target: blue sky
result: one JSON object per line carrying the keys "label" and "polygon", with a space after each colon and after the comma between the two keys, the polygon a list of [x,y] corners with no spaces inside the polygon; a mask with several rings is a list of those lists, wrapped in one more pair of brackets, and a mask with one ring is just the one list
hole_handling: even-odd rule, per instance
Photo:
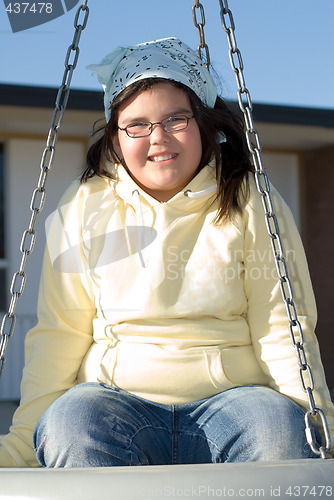
{"label": "blue sky", "polygon": [[[236,38],[243,57],[246,85],[254,102],[328,108],[334,109],[334,69],[333,60],[334,38],[333,22],[334,16],[334,0],[239,0],[229,0],[229,6],[233,13],[236,25]],[[72,81],[72,88],[99,89],[99,85],[92,74],[84,68],[89,64],[99,62],[102,57],[119,45],[129,45],[175,35],[196,50],[198,43],[198,34],[192,19],[192,0],[89,0],[90,13],[87,28],[82,32],[80,57]],[[63,76],[65,55],[73,37],[73,22],[76,8],[61,17],[38,27],[13,34],[5,11],[4,0],[0,0],[0,42],[1,50],[0,83],[7,83],[59,87]],[[229,65],[227,40],[220,21],[218,0],[202,0],[206,16],[205,34],[214,67],[220,78],[222,97],[235,99],[236,93],[235,77]]]}

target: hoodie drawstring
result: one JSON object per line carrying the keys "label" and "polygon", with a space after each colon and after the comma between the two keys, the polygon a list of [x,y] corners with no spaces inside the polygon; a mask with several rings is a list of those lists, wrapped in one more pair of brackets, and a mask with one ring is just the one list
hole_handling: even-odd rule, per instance
{"label": "hoodie drawstring", "polygon": [[216,191],[217,188],[216,185],[213,185],[208,188],[197,192],[192,192],[192,191],[188,189],[185,192],[184,190],[184,195],[190,198],[197,198],[210,193],[214,191]]}
{"label": "hoodie drawstring", "polygon": [[142,250],[144,247],[144,237],[143,239],[144,224],[142,208],[140,200],[140,196],[139,191],[136,189],[132,191],[132,195],[134,198],[136,205],[136,212],[138,219],[137,225],[138,239],[138,254],[143,268],[146,268],[145,262],[142,254]]}
{"label": "hoodie drawstring", "polygon": [[[137,217],[138,246],[138,254],[143,268],[147,268],[143,257],[142,250],[145,246],[144,237],[144,223],[142,207],[140,199],[140,194],[138,189],[134,189],[132,192],[132,196],[134,201],[135,209]],[[213,185],[203,190],[193,192],[189,189],[185,190],[183,194],[188,197],[193,199],[201,197],[216,191],[216,186],[214,183]]]}

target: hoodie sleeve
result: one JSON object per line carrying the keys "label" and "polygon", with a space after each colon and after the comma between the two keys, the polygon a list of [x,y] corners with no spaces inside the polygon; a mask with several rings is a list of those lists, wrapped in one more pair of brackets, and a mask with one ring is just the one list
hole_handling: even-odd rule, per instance
{"label": "hoodie sleeve", "polygon": [[25,363],[21,387],[21,403],[14,416],[10,432],[0,440],[0,467],[38,467],[33,446],[32,437],[35,425],[41,416],[51,404],[55,400],[76,383],[77,375],[82,360],[92,342],[92,321],[95,315],[95,306],[86,269],[86,262],[81,241],[81,223],[84,198],[83,190],[75,183],[64,196],[49,225],[38,300],[38,324],[27,335],[25,343]]}
{"label": "hoodie sleeve", "polygon": [[[245,210],[244,230],[245,234],[245,289],[248,301],[248,309],[247,316],[256,357],[263,371],[269,378],[271,387],[292,399],[305,410],[309,410],[307,394],[300,385],[299,368],[295,349],[290,338],[289,323],[285,305],[282,297],[269,235],[267,230],[262,202],[253,178],[250,182],[250,197]],[[313,392],[316,406],[324,411],[327,417],[333,444],[334,440],[334,409],[326,381],[315,331],[317,316],[315,300],[305,254],[301,240],[290,210],[282,198],[272,186],[271,193],[275,213],[278,220],[283,248],[293,292],[293,298],[304,335],[306,359],[312,370],[315,388]],[[303,371],[306,388],[309,384],[307,371]],[[295,331],[296,343],[300,340],[298,335]]]}

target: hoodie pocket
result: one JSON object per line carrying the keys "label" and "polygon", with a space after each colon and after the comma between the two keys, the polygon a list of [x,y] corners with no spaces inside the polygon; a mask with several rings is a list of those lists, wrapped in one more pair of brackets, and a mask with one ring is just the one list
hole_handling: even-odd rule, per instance
{"label": "hoodie pocket", "polygon": [[222,348],[218,348],[205,350],[205,354],[206,358],[209,375],[212,383],[217,389],[225,390],[236,386],[247,385],[268,385],[269,381],[268,378],[262,370],[254,354],[253,347],[251,346],[241,346]]}
{"label": "hoodie pocket", "polygon": [[222,359],[222,353],[220,349],[214,348],[216,349],[209,349],[204,351],[206,359],[208,372],[209,377],[213,385],[217,389],[222,390],[226,390],[235,386],[236,385],[227,378],[223,368]]}

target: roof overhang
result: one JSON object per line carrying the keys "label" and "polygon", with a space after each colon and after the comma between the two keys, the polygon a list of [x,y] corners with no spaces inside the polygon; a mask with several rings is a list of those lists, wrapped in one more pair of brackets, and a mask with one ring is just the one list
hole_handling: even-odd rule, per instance
{"label": "roof overhang", "polygon": [[[312,149],[334,145],[334,110],[326,109],[285,106],[258,103],[254,103],[254,119],[256,127],[259,133],[262,147],[270,149],[301,150]],[[45,134],[45,129],[51,121],[53,110],[58,92],[57,88],[38,87],[4,84],[0,84],[0,134]],[[71,89],[66,112],[63,119],[61,133],[67,136],[90,136],[93,124],[98,120],[104,118],[103,107],[103,94],[99,91]],[[234,104],[238,110],[238,106]]]}

